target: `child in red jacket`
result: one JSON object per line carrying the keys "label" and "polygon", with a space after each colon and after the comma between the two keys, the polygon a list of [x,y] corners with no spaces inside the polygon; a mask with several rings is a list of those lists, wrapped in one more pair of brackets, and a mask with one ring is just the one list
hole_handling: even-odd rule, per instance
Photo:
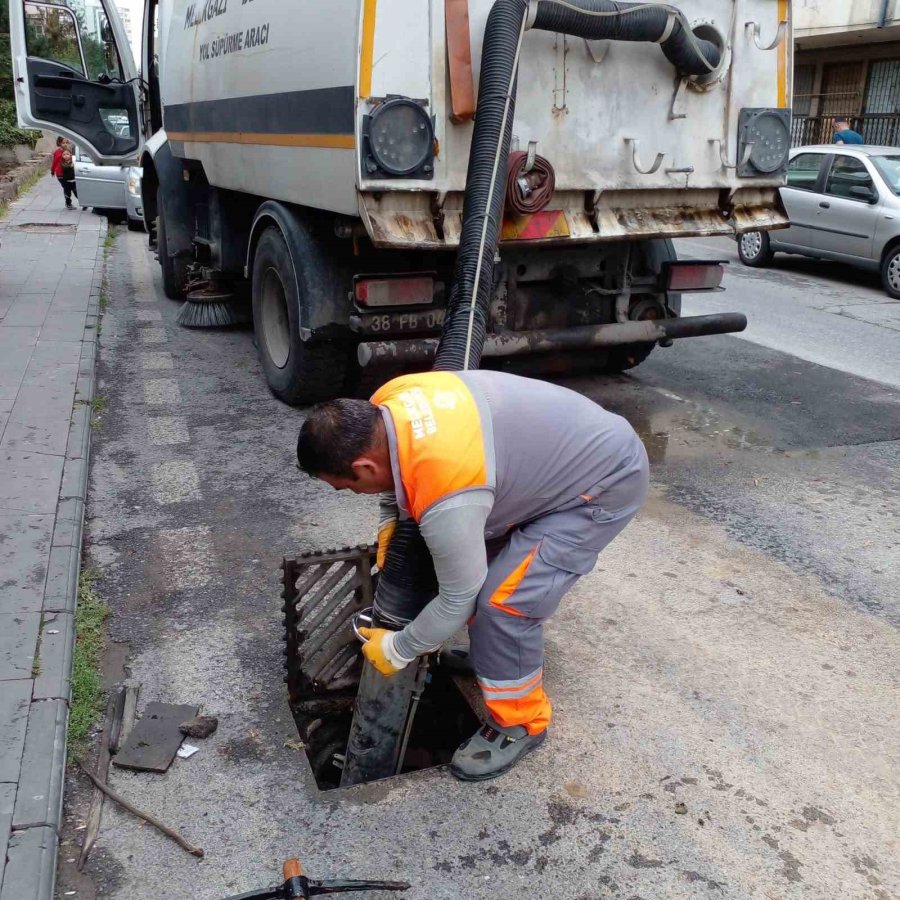
{"label": "child in red jacket", "polygon": [[51,174],[55,176],[63,189],[67,209],[73,207],[71,198],[73,193],[77,200],[77,192],[75,178],[74,162],[71,145],[63,137],[57,137],[56,146],[51,162]]}

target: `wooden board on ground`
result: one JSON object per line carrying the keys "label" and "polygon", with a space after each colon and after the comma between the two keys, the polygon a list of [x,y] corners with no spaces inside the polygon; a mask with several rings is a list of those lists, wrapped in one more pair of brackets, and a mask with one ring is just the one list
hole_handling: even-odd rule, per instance
{"label": "wooden board on ground", "polygon": [[178,728],[181,723],[196,716],[199,710],[198,706],[150,702],[146,707],[141,718],[133,727],[127,739],[113,760],[113,764],[119,767],[135,770],[165,772],[170,765],[184,737]]}

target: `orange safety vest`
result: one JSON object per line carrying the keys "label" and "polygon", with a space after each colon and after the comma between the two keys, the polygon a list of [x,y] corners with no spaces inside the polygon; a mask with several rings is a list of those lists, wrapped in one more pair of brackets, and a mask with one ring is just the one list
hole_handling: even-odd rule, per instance
{"label": "orange safety vest", "polygon": [[475,400],[468,388],[457,375],[447,372],[433,372],[403,376],[389,381],[371,397],[372,403],[389,411],[395,429],[398,463],[408,512],[417,523],[430,506],[453,493],[488,485],[488,471],[481,417]]}

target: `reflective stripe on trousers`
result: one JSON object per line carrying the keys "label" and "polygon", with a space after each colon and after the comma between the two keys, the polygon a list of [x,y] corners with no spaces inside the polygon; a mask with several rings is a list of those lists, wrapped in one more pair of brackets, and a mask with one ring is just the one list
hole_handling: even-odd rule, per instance
{"label": "reflective stripe on trousers", "polygon": [[580,577],[592,571],[599,553],[621,532],[643,504],[648,488],[647,464],[616,489],[618,498],[630,493],[631,503],[611,513],[586,495],[513,531],[507,543],[490,563],[487,579],[478,597],[475,616],[469,627],[472,657],[479,684],[489,711],[501,726],[524,725],[532,735],[544,731],[551,721],[551,705],[543,687],[543,622],[556,611],[560,601]]}

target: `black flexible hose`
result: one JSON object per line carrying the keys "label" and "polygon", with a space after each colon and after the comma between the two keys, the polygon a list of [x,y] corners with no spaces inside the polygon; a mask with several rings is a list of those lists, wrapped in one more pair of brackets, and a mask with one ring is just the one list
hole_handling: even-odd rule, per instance
{"label": "black flexible hose", "polygon": [[[504,206],[505,175],[514,118],[516,89],[514,73],[518,45],[529,0],[496,0],[490,11],[484,34],[476,118],[469,155],[461,235],[447,311],[433,369],[439,371],[456,371],[479,366],[487,329],[488,313],[493,292],[494,266]],[[682,75],[706,75],[720,64],[720,51],[715,45],[688,32],[681,17],[666,6],[608,0],[565,0],[567,6],[553,0],[537,0],[532,28],[590,39],[659,42],[666,57]],[[438,592],[430,554],[414,522],[401,522],[394,534],[376,594],[375,614],[387,624],[400,625],[412,620]],[[472,301],[476,286],[478,272],[477,302],[473,310]],[[498,158],[501,171],[494,175]]]}

